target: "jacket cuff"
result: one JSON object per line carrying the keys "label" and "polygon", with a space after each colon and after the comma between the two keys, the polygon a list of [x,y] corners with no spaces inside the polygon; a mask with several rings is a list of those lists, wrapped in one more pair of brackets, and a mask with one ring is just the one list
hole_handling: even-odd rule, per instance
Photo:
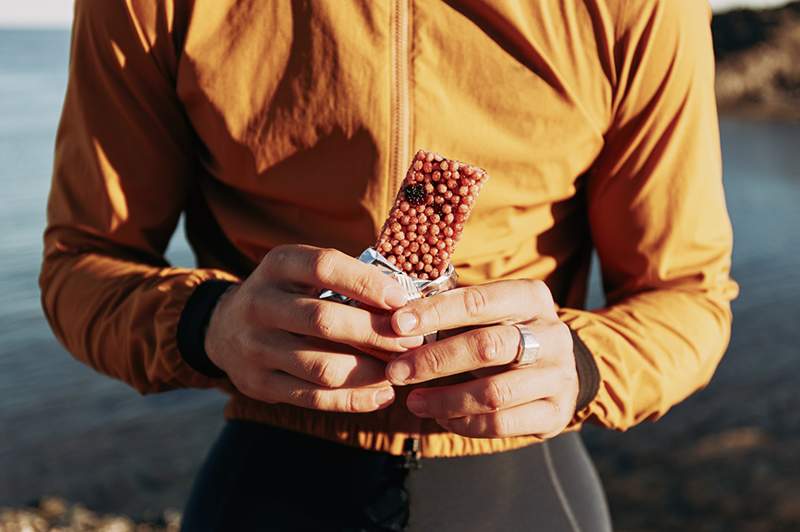
{"label": "jacket cuff", "polygon": [[178,349],[183,360],[196,371],[210,378],[223,378],[226,374],[210,360],[204,346],[205,334],[210,318],[218,300],[227,289],[236,283],[223,280],[208,280],[198,285],[190,296],[181,313],[176,333]]}
{"label": "jacket cuff", "polygon": [[598,393],[600,381],[600,374],[593,355],[575,331],[572,329],[573,349],[578,379],[579,384],[579,388],[575,412],[579,412],[588,406]]}

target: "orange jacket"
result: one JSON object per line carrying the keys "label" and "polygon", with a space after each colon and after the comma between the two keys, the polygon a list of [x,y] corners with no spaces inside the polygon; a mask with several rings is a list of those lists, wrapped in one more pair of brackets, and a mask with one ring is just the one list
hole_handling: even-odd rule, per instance
{"label": "orange jacket", "polygon": [[[400,454],[406,434],[421,434],[422,456],[445,456],[499,451],[530,443],[534,438],[467,439],[410,415],[400,399],[388,410],[370,414],[331,414],[256,402],[238,393],[225,378],[212,378],[185,362],[175,341],[181,311],[196,287],[208,279],[235,280],[247,275],[269,249],[282,243],[305,243],[357,253],[374,241],[415,147],[424,147],[486,168],[492,177],[482,194],[453,260],[464,284],[511,278],[545,279],[561,308],[559,313],[591,352],[589,373],[599,379],[572,425],[588,420],[620,430],[658,416],[708,382],[727,344],[731,319],[729,303],[738,290],[729,277],[732,238],[722,190],[708,5],[697,0],[467,1],[398,0],[383,2],[334,0],[309,3],[259,0],[132,1],[77,1],[68,86],[57,142],[41,279],[44,309],[57,336],[77,358],[145,393],[182,387],[221,387],[232,395],[225,414],[272,424],[363,447]],[[195,269],[170,268],[163,254],[182,212],[199,267]],[[592,248],[600,256],[607,307],[589,313],[583,307]]]}

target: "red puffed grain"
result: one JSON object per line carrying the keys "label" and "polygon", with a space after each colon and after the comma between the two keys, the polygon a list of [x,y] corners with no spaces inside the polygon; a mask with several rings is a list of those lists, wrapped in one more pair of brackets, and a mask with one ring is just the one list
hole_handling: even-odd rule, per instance
{"label": "red puffed grain", "polygon": [[435,279],[446,269],[478,194],[488,177],[484,171],[474,166],[447,159],[436,153],[421,150],[416,153],[375,247],[392,263],[396,264],[413,277],[424,279]]}

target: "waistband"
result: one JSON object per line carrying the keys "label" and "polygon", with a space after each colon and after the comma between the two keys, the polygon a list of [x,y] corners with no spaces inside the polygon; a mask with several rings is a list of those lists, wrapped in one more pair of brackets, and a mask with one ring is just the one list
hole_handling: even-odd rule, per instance
{"label": "waistband", "polygon": [[383,452],[412,459],[483,455],[518,449],[541,441],[538,437],[526,436],[503,438],[469,438],[448,432],[433,421],[416,419],[413,423],[400,410],[400,404],[385,410],[368,414],[352,414],[320,412],[282,404],[267,404],[252,400],[240,395],[234,395],[225,408],[225,417],[230,420],[252,421],[310,435],[327,440],[367,450]]}

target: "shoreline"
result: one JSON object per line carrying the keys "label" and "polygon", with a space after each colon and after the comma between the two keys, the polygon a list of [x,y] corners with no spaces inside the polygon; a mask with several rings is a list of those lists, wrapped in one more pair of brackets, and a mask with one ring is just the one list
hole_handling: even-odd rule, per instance
{"label": "shoreline", "polygon": [[14,532],[18,531],[81,530],[90,530],[100,532],[180,532],[181,514],[175,510],[167,509],[156,519],[139,519],[117,514],[101,514],[93,511],[78,503],[72,503],[58,497],[43,497],[41,500],[23,508],[12,508],[0,507],[0,531]]}

